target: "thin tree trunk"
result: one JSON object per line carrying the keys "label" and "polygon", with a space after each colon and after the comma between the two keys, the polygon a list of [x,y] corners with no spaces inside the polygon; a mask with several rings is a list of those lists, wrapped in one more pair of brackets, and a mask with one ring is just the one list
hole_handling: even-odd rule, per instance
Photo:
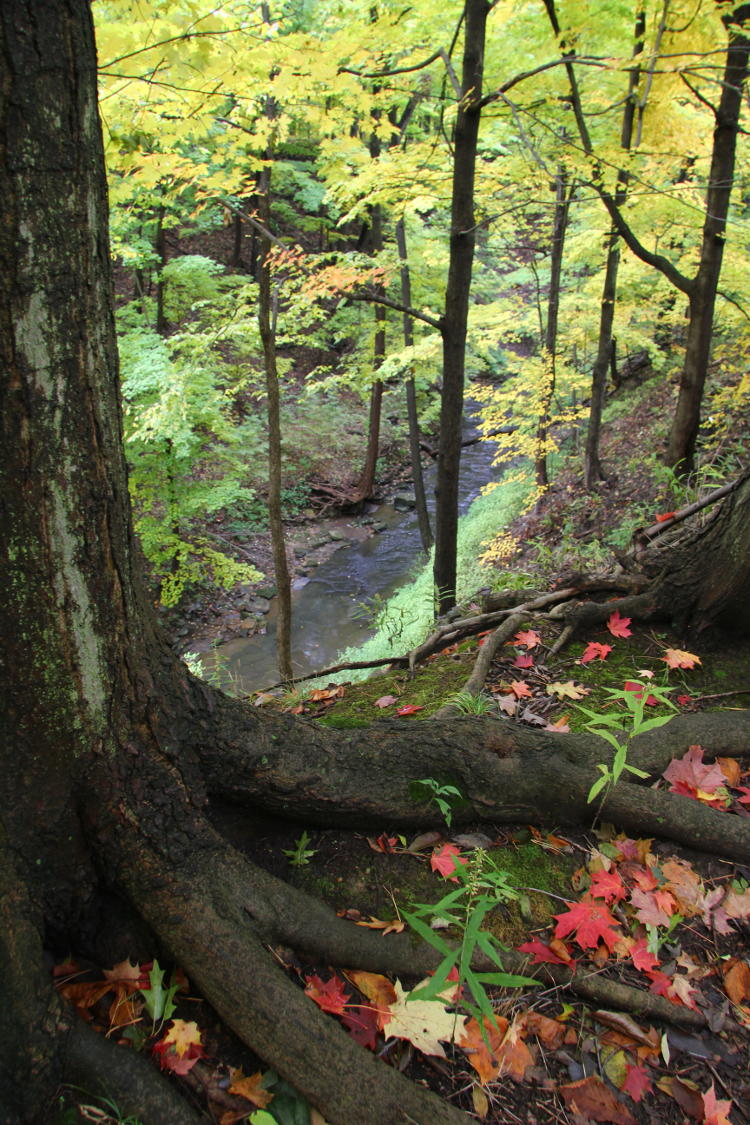
{"label": "thin tree trunk", "polygon": [[[373,350],[373,369],[375,377],[371,387],[367,446],[363,470],[357,488],[357,492],[362,501],[373,494],[379,448],[383,384],[377,373],[385,358],[386,346],[386,310],[384,306],[376,303],[374,309],[376,327]],[[371,247],[373,254],[377,253],[383,249],[382,218],[382,210],[379,204],[374,204],[370,210]],[[374,145],[370,147],[372,155],[376,156],[380,146]],[[382,287],[378,287],[377,292],[382,293]]]}
{"label": "thin tree trunk", "polygon": [[475,167],[480,119],[486,24],[491,5],[485,0],[466,0],[461,95],[455,129],[450,239],[450,257],[444,316],[442,321],[443,369],[436,496],[434,582],[439,613],[445,613],[455,604],[458,513],[458,490],[460,465],[467,323],[475,241],[474,196]]}
{"label": "thin tree trunk", "polygon": [[[429,514],[427,507],[421,456],[419,424],[417,409],[415,381],[411,372],[406,381],[406,394],[411,468],[418,522],[423,550],[428,554],[432,546],[433,540]],[[405,307],[411,308],[411,290],[404,221],[402,217],[396,224],[395,233],[400,262],[401,292],[401,301]],[[403,333],[405,347],[411,348],[414,341],[412,319],[406,311],[403,315]]]}
{"label": "thin tree trunk", "polygon": [[[287,558],[281,507],[282,468],[281,463],[280,393],[276,359],[274,298],[269,256],[271,249],[271,239],[262,236],[259,275],[259,299],[258,312],[259,328],[263,347],[267,398],[269,488],[268,495],[268,509],[277,597],[276,646],[280,680],[290,682],[293,677],[291,650],[291,581]],[[270,172],[267,168],[263,173],[259,196],[264,225],[268,228],[270,213],[269,199],[270,187]]]}
{"label": "thin tree trunk", "polygon": [[156,291],[156,331],[162,334],[166,333],[167,323],[164,310],[164,298],[165,284],[163,278],[163,270],[167,262],[167,251],[163,223],[165,207],[161,205],[158,210],[156,232],[154,242],[154,248],[159,259],[158,276]]}
{"label": "thin tree trunk", "polygon": [[567,228],[570,204],[575,190],[575,184],[568,185],[567,172],[560,166],[555,180],[556,198],[551,249],[550,276],[543,357],[547,366],[547,381],[539,417],[536,436],[535,472],[537,485],[545,489],[549,483],[547,452],[551,405],[555,390],[556,376],[556,355],[562,267],[565,237]]}
{"label": "thin tree trunk", "polygon": [[[597,354],[592,373],[591,401],[584,460],[584,487],[589,490],[604,478],[599,455],[601,424],[606,388],[607,375],[613,355],[613,332],[620,254],[619,239],[615,225],[611,224],[607,242],[607,254],[601,302]],[[621,133],[621,146],[627,153],[632,143],[637,99],[636,95],[640,79],[640,66],[636,65],[629,70],[627,102],[624,109]],[[642,8],[636,15],[633,56],[635,61],[642,52],[645,29],[645,12]],[[627,169],[620,168],[618,172],[615,202],[619,208],[626,201],[629,176]],[[640,127],[644,107],[640,104]]]}

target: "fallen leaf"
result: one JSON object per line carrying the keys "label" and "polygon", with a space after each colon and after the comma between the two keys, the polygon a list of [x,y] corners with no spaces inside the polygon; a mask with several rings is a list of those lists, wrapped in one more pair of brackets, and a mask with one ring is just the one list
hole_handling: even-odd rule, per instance
{"label": "fallen leaf", "polygon": [[477,1072],[483,1085],[497,1077],[508,1075],[516,1081],[522,1081],[526,1071],[534,1062],[533,1054],[524,1040],[521,1027],[510,1024],[504,1017],[495,1016],[496,1024],[484,1017],[484,1033],[474,1016],[467,1022],[464,1034],[458,1044],[467,1054],[468,1060]]}
{"label": "fallen leaf", "polygon": [[732,1108],[733,1104],[731,1100],[717,1100],[715,1093],[714,1083],[712,1083],[708,1090],[702,1095],[704,1118],[703,1125],[732,1125],[727,1115]]}
{"label": "fallen leaf", "polygon": [[467,858],[462,856],[459,848],[452,844],[447,843],[441,848],[433,851],[430,861],[431,868],[452,881],[459,882],[453,873],[457,865],[464,865],[468,862]]}
{"label": "fallen leaf", "polygon": [[627,617],[621,617],[619,611],[615,610],[608,619],[606,624],[608,629],[613,636],[622,638],[626,638],[632,635],[632,631],[628,627],[631,623],[631,619]]}
{"label": "fallen leaf", "polygon": [[385,695],[374,701],[374,706],[381,708],[385,708],[390,706],[397,702],[397,697],[390,695]]}
{"label": "fallen leaf", "polygon": [[390,1019],[387,1026],[388,1037],[396,1037],[409,1040],[416,1048],[426,1054],[445,1058],[445,1053],[440,1041],[451,1042],[463,1036],[466,1018],[447,1011],[442,1003],[436,1000],[423,1001],[418,999],[409,1000],[411,994],[404,991],[398,979],[394,986],[396,994],[396,1001],[389,1009]]}
{"label": "fallen leaf", "polygon": [[555,1019],[546,1016],[533,1010],[529,1010],[523,1014],[522,1019],[523,1024],[528,1033],[535,1036],[548,1050],[557,1050],[563,1043],[568,1029],[564,1023]]}
{"label": "fallen leaf", "polygon": [[351,998],[349,994],[345,992],[343,981],[334,974],[326,983],[316,974],[305,977],[306,982],[305,994],[311,997],[322,1010],[336,1014],[342,1014]]}
{"label": "fallen leaf", "polygon": [[528,684],[524,681],[513,681],[510,686],[511,691],[517,699],[526,698],[531,698],[533,693]]}
{"label": "fallen leaf", "polygon": [[612,650],[612,646],[593,641],[589,642],[580,659],[580,664],[586,664],[596,659],[603,661]]}
{"label": "fallen leaf", "polygon": [[229,1087],[229,1093],[243,1097],[259,1108],[265,1108],[273,1099],[274,1094],[262,1087],[263,1076],[260,1071],[250,1076],[244,1076],[241,1068],[235,1070],[230,1070],[231,1083]]}
{"label": "fallen leaf", "polygon": [[602,939],[611,952],[621,935],[615,932],[613,928],[619,926],[618,921],[604,904],[585,899],[573,904],[569,910],[553,916],[558,920],[555,929],[555,937],[561,939],[574,933],[574,939],[582,949],[595,949]]}
{"label": "fallen leaf", "polygon": [[660,658],[672,669],[691,669],[701,664],[701,660],[697,655],[678,649],[667,648],[663,657]]}
{"label": "fallen leaf", "polygon": [[377,1034],[380,1029],[379,1024],[378,1013],[373,1009],[363,1005],[348,1008],[341,1016],[341,1020],[354,1040],[362,1046],[374,1051],[378,1044]]}
{"label": "fallen leaf", "polygon": [[376,1015],[379,1029],[383,1028],[390,1018],[389,1011],[390,1007],[396,1000],[396,993],[392,983],[386,976],[365,971],[352,970],[344,973],[348,980],[371,1002],[372,1010]]}
{"label": "fallen leaf", "polygon": [[529,653],[517,655],[512,666],[521,669],[527,669],[534,666],[534,659]]}
{"label": "fallen leaf", "polygon": [[541,636],[534,630],[529,630],[525,631],[519,631],[510,642],[516,645],[524,645],[529,649],[536,647],[542,643]]}
{"label": "fallen leaf", "polygon": [[669,790],[700,800],[715,807],[725,807],[727,799],[724,774],[717,763],[709,764],[703,762],[703,751],[700,746],[695,745],[690,747],[682,758],[672,760],[661,776],[670,783]]}
{"label": "fallen leaf", "polygon": [[676,911],[676,901],[670,892],[660,889],[647,891],[636,888],[631,891],[630,900],[631,905],[636,908],[636,918],[645,925],[661,926],[665,927],[669,925],[671,916]]}
{"label": "fallen leaf", "polygon": [[533,939],[517,947],[518,951],[527,954],[532,957],[532,964],[548,963],[557,964],[569,964],[572,958],[563,942],[558,942],[558,947],[562,944],[568,957],[562,956],[560,950],[553,949],[550,945],[546,945],[537,939]]}
{"label": "fallen leaf", "polygon": [[675,1076],[664,1076],[656,1082],[657,1087],[671,1096],[685,1113],[694,1118],[698,1119],[703,1117],[703,1101],[699,1090],[695,1083],[687,1079],[682,1079]]}
{"label": "fallen leaf", "polygon": [[161,1068],[170,1070],[179,1075],[186,1075],[205,1052],[201,1040],[201,1032],[195,1022],[175,1019],[166,1033],[152,1048],[152,1053],[158,1056]]}
{"label": "fallen leaf", "polygon": [[[626,681],[624,684],[624,690],[632,693],[638,701],[642,700],[647,689],[640,682]],[[646,706],[653,706],[657,705],[658,701],[655,696],[648,694],[645,700]]]}
{"label": "fallen leaf", "polygon": [[656,514],[654,518],[656,522],[661,523],[671,519],[676,515],[676,512],[672,511],[666,513]]}
{"label": "fallen leaf", "polygon": [[518,702],[516,698],[511,692],[507,694],[496,697],[496,702],[501,710],[510,716],[515,715],[518,707]]}
{"label": "fallen leaf", "polygon": [[405,716],[414,714],[424,709],[422,705],[408,704],[395,711],[398,716]]}
{"label": "fallen leaf", "polygon": [[572,680],[565,682],[554,682],[547,685],[546,692],[559,698],[568,698],[572,700],[578,700],[589,694],[589,689],[577,684]]}
{"label": "fallen leaf", "polygon": [[727,784],[733,787],[738,786],[742,775],[742,769],[739,761],[735,758],[716,757],[715,761],[720,768]]}
{"label": "fallen leaf", "polygon": [[733,1003],[738,1005],[750,999],[750,968],[746,961],[731,957],[729,961],[722,963],[722,972],[725,990],[729,998]]}
{"label": "fallen leaf", "polygon": [[651,1093],[653,1089],[652,1082],[644,1065],[628,1065],[627,1075],[624,1083],[621,1088],[625,1092],[637,1103],[643,1098],[644,1094]]}
{"label": "fallen leaf", "polygon": [[607,904],[627,898],[627,890],[621,879],[619,872],[615,869],[610,871],[596,871],[592,874],[589,892],[592,898],[603,898]]}
{"label": "fallen leaf", "polygon": [[376,838],[367,837],[367,842],[371,849],[377,852],[385,854],[392,854],[399,841],[397,837],[389,837],[384,833]]}
{"label": "fallen leaf", "polygon": [[626,1106],[619,1101],[616,1095],[597,1074],[559,1087],[559,1092],[571,1111],[598,1122],[610,1122],[614,1125],[635,1125],[635,1120]]}
{"label": "fallen leaf", "polygon": [[563,716],[554,723],[548,723],[544,728],[548,732],[567,733],[571,732],[567,720],[567,716]]}

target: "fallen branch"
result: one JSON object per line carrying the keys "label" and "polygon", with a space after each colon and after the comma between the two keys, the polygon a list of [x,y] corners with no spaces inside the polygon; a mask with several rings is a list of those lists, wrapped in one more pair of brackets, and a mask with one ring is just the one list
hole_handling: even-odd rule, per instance
{"label": "fallen branch", "polygon": [[670,514],[670,518],[661,520],[645,528],[639,528],[633,533],[634,547],[635,552],[653,539],[699,511],[723,498],[733,491],[744,478],[744,474],[733,481],[718,488],[705,497]]}

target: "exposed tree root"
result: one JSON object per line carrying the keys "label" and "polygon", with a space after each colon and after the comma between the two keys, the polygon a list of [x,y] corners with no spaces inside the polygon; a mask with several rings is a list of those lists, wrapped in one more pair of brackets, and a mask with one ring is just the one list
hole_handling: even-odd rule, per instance
{"label": "exposed tree root", "polygon": [[74,1017],[70,1033],[67,1038],[64,1075],[67,1083],[82,1090],[88,1095],[101,1095],[112,1099],[123,1113],[136,1117],[145,1125],[198,1125],[205,1119],[191,1107],[176,1087],[160,1076],[151,1061],[135,1051],[122,1048],[91,1028],[78,1017]]}

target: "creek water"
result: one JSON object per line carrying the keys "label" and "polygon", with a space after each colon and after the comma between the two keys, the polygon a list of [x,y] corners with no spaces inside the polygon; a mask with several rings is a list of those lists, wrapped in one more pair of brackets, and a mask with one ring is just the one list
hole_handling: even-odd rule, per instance
{"label": "creek water", "polygon": [[[402,512],[387,503],[373,508],[369,514],[384,529],[367,538],[354,538],[313,571],[308,579],[296,579],[292,595],[292,655],[295,674],[302,675],[335,663],[338,654],[349,646],[359,645],[372,634],[371,621],[366,609],[376,596],[385,599],[408,580],[411,572],[425,563],[415,511]],[[250,692],[269,685],[278,679],[275,642],[275,606],[273,602],[266,620],[267,633],[231,641],[216,647],[218,661],[228,675],[237,680],[241,689]],[[464,512],[486,484],[498,474],[492,467],[495,442],[478,442],[462,450],[460,481],[460,510]],[[431,515],[434,507],[435,466],[429,465],[425,473],[425,483]],[[464,439],[476,436],[470,415],[466,422]]]}

